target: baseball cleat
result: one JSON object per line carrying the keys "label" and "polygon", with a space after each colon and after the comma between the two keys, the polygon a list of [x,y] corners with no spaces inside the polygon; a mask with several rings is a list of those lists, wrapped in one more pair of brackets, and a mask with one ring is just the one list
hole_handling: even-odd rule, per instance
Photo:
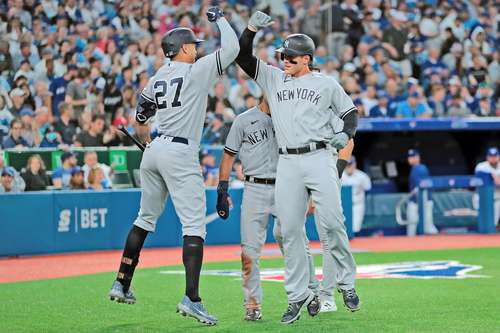
{"label": "baseball cleat", "polygon": [[203,302],[193,302],[185,295],[181,302],[177,306],[177,312],[184,316],[188,316],[192,317],[196,319],[200,322],[207,325],[217,325],[217,318],[209,314],[202,303]]}
{"label": "baseball cleat", "polygon": [[300,315],[303,308],[308,305],[313,301],[316,296],[314,294],[310,294],[307,298],[302,301],[291,303],[288,304],[288,307],[286,311],[283,315],[281,321],[282,324],[290,324],[294,322],[300,318]]}
{"label": "baseball cleat", "polygon": [[317,315],[320,311],[321,303],[319,297],[316,295],[314,295],[313,299],[307,304],[307,308],[309,315],[313,317]]}
{"label": "baseball cleat", "polygon": [[108,295],[111,301],[115,301],[119,303],[131,304],[135,304],[136,303],[136,299],[134,294],[130,288],[127,292],[123,292],[123,286],[119,281],[115,280],[110,291],[109,291]]}
{"label": "baseball cleat", "polygon": [[360,304],[359,297],[358,297],[354,288],[350,288],[352,289],[344,290],[340,290],[338,291],[342,293],[345,307],[350,311],[353,312],[360,310]]}
{"label": "baseball cleat", "polygon": [[320,313],[334,312],[337,311],[337,307],[334,300],[323,300],[321,303]]}
{"label": "baseball cleat", "polygon": [[246,314],[244,318],[247,321],[258,321],[262,319],[262,314],[260,309],[246,309]]}

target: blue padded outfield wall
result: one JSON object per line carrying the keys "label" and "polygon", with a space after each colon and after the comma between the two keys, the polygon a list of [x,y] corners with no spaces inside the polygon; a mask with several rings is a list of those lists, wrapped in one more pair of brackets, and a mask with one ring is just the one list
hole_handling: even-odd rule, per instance
{"label": "blue padded outfield wall", "polygon": [[[140,189],[116,190],[98,192],[78,191],[38,192],[0,195],[0,256],[5,256],[113,249],[123,248],[126,236],[138,212],[140,197]],[[238,244],[240,240],[240,230],[239,219],[242,194],[242,189],[230,191],[234,206],[229,219],[225,221],[215,217],[216,189],[206,190],[207,196],[207,219],[213,221],[207,225],[206,244]],[[145,247],[169,247],[182,245],[181,225],[169,198],[163,214],[158,222],[156,233],[149,236],[146,242]],[[351,188],[344,187],[342,197],[347,227],[351,235]],[[319,239],[312,220],[306,224],[308,234],[311,240]],[[273,241],[272,232],[272,222],[268,229],[268,241]]]}

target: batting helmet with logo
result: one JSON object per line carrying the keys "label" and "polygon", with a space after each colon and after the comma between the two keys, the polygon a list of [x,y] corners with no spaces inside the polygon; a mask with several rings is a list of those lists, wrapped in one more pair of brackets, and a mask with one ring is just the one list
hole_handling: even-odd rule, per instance
{"label": "batting helmet with logo", "polygon": [[190,43],[198,44],[204,41],[197,38],[192,30],[188,28],[180,28],[172,29],[167,32],[162,39],[161,45],[165,56],[170,58],[176,55],[184,44],[192,44]]}
{"label": "batting helmet with logo", "polygon": [[297,56],[308,55],[313,59],[315,49],[315,45],[313,40],[308,36],[304,34],[292,34],[287,37],[280,48],[275,51],[280,53],[286,56]]}

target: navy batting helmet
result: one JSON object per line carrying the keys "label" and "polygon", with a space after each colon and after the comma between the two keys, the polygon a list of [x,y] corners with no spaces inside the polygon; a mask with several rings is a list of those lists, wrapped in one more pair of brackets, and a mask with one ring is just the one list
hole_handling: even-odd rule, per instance
{"label": "navy batting helmet", "polygon": [[192,30],[188,28],[184,28],[180,27],[169,30],[164,36],[161,43],[162,49],[166,57],[173,57],[178,53],[181,48],[183,44],[192,44],[190,43],[198,44],[202,42],[203,40],[197,38]]}
{"label": "navy batting helmet", "polygon": [[289,56],[297,56],[308,55],[313,59],[315,49],[315,45],[313,40],[308,36],[304,34],[292,34],[287,37],[280,48],[277,49],[276,52],[280,52],[282,55]]}

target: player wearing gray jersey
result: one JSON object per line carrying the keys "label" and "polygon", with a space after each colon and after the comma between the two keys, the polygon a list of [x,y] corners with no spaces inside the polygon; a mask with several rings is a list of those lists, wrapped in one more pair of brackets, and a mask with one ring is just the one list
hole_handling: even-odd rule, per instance
{"label": "player wearing gray jersey", "polygon": [[117,278],[109,294],[110,299],[120,302],[135,303],[135,298],[129,287],[139,259],[139,255],[148,232],[155,232],[157,219],[163,212],[167,196],[170,195],[182,225],[183,243],[183,262],[186,274],[186,287],[184,299],[177,305],[177,311],[183,315],[188,315],[205,324],[212,325],[217,324],[217,319],[208,313],[201,301],[198,292],[205,234],[205,214],[206,210],[205,191],[198,157],[202,129],[206,113],[208,91],[227,66],[233,62],[239,50],[237,37],[218,7],[210,7],[207,12],[208,21],[217,23],[221,34],[221,49],[196,61],[196,45],[201,42],[189,28],[178,28],[170,30],[162,39],[162,47],[165,56],[172,60],[161,67],[149,81],[139,97],[135,120],[140,124],[138,131],[143,141],[150,141],[147,121],[156,115],[160,135],[147,145],[142,158],[140,169],[142,189],[139,213],[128,236]]}
{"label": "player wearing gray jersey", "polygon": [[[248,27],[240,37],[240,52],[236,60],[246,73],[256,81],[266,94],[272,116],[280,153],[277,171],[275,194],[277,216],[283,222],[282,229],[285,257],[285,287],[288,297],[288,307],[280,322],[288,324],[298,319],[303,308],[307,306],[310,314],[315,316],[320,307],[310,307],[317,298],[308,287],[309,274],[307,267],[307,256],[302,236],[309,192],[315,205],[317,221],[328,236],[329,242],[329,249],[334,259],[335,269],[338,279],[338,288],[342,291],[344,303],[349,310],[354,311],[359,310],[359,299],[354,288],[356,265],[349,246],[340,200],[340,182],[335,161],[327,148],[331,146],[336,149],[342,149],[354,135],[357,127],[357,111],[352,101],[335,79],[317,73],[312,73],[310,67],[315,49],[314,43],[310,37],[302,34],[288,35],[279,51],[284,62],[284,71],[266,64],[252,55],[253,38],[258,29],[272,24],[270,17],[262,12],[255,12],[250,19]],[[345,122],[342,131],[335,133],[330,125],[332,111]]]}
{"label": "player wearing gray jersey", "polygon": [[[245,320],[256,321],[261,319],[262,290],[260,280],[260,266],[259,262],[262,248],[265,242],[267,227],[270,217],[276,215],[274,205],[274,188],[278,155],[278,148],[267,103],[264,99],[259,106],[250,109],[236,117],[227,138],[223,156],[221,161],[218,191],[217,211],[224,220],[229,217],[229,204],[228,183],[232,165],[238,152],[245,176],[245,183],[241,211],[241,242],[242,280],[246,311]],[[308,240],[304,228],[303,237],[308,253],[310,276],[309,285],[311,289],[318,290],[319,283],[316,278],[313,259],[309,252]],[[282,250],[282,240],[279,220],[275,219],[273,233]]]}

